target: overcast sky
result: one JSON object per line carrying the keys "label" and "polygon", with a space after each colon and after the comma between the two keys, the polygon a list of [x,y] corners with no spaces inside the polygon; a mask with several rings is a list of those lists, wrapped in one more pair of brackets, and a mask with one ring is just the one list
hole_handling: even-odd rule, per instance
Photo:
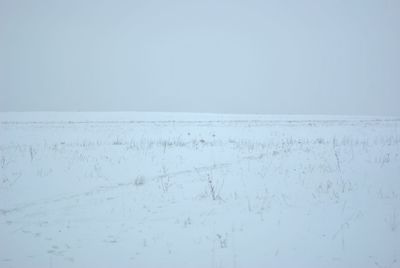
{"label": "overcast sky", "polygon": [[400,1],[368,0],[354,1],[350,0],[320,1],[299,0],[287,1],[222,1],[218,0],[178,1],[145,0],[141,1],[100,0],[0,0],[0,111],[119,111],[123,110],[144,111],[291,114],[400,115]]}

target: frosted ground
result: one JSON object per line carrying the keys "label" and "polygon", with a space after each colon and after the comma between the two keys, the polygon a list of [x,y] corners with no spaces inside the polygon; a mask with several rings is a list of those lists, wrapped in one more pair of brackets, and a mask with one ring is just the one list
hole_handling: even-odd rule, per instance
{"label": "frosted ground", "polygon": [[393,118],[223,116],[124,113],[120,114],[75,113],[71,114],[14,114],[2,113],[0,120],[0,267],[294,267],[400,267],[400,120]]}

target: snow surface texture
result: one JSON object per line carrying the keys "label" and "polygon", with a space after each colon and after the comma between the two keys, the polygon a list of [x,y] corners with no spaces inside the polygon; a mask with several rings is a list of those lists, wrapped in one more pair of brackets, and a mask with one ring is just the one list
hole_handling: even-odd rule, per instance
{"label": "snow surface texture", "polygon": [[393,118],[323,118],[241,116],[122,114],[116,115],[75,113],[71,114],[1,114],[0,134],[0,267],[294,267],[400,267],[400,120]]}

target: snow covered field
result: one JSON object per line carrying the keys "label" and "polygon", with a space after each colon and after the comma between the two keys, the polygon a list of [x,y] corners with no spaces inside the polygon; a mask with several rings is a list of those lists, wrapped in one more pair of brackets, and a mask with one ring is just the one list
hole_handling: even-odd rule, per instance
{"label": "snow covered field", "polygon": [[106,114],[84,113],[60,114],[4,114],[0,118],[0,267],[297,267],[400,267],[400,120],[394,118],[286,117],[143,114]]}

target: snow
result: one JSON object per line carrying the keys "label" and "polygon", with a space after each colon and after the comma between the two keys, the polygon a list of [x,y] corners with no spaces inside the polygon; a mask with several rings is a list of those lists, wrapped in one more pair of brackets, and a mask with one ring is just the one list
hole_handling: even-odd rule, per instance
{"label": "snow", "polygon": [[43,113],[0,113],[0,267],[297,267],[400,267],[400,120],[396,118],[322,116],[289,116],[134,113]]}

